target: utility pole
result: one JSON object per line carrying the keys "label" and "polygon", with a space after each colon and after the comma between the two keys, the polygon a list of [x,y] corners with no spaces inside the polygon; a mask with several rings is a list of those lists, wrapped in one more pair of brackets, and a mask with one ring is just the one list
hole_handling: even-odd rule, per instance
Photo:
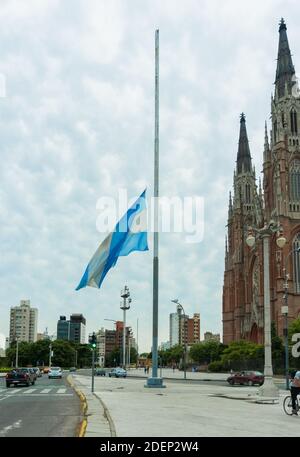
{"label": "utility pole", "polygon": [[52,342],[50,342],[49,351],[49,368],[51,368],[52,358]]}
{"label": "utility pole", "polygon": [[16,364],[15,362],[16,368],[18,368],[18,351],[19,341],[17,336],[16,339]]}
{"label": "utility pole", "polygon": [[121,298],[124,300],[121,303],[120,307],[123,311],[123,361],[123,369],[126,370],[126,311],[130,309],[130,304],[132,300],[130,296],[129,288],[125,285],[124,289],[121,293]]}

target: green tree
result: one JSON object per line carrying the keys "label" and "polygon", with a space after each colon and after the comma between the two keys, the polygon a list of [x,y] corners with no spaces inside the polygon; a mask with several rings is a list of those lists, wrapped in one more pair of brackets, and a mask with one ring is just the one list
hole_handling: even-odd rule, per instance
{"label": "green tree", "polygon": [[119,348],[117,347],[115,347],[111,353],[106,357],[106,359],[105,363],[107,367],[114,367],[122,364],[121,357],[121,353]]}
{"label": "green tree", "polygon": [[264,347],[248,341],[244,340],[240,341],[235,341],[230,343],[227,348],[224,349],[221,359],[224,367],[232,368],[237,369],[262,369],[263,365],[263,361]]}
{"label": "green tree", "polygon": [[208,364],[215,361],[219,361],[226,347],[225,345],[216,341],[210,341],[206,342],[203,342],[192,346],[189,353],[192,360],[200,364]]}

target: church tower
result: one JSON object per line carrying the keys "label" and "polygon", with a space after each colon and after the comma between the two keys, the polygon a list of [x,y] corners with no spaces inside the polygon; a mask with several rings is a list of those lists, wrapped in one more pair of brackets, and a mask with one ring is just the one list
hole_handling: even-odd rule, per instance
{"label": "church tower", "polygon": [[229,197],[228,228],[228,234],[226,240],[225,272],[224,279],[223,302],[223,340],[225,344],[233,340],[239,340],[247,337],[251,331],[252,319],[258,326],[258,315],[251,316],[251,301],[249,298],[248,275],[249,277],[249,258],[247,250],[245,248],[245,242],[248,226],[260,226],[263,220],[262,207],[262,199],[261,190],[258,194],[256,182],[255,171],[252,163],[246,126],[246,120],[243,112],[240,118],[240,131],[236,167],[233,184],[234,190],[234,196],[232,202],[231,192]]}
{"label": "church tower", "polygon": [[260,184],[257,192],[254,168],[252,166],[244,113],[241,115],[239,144],[236,170],[234,174],[234,199],[230,194],[228,217],[228,232],[225,249],[225,266],[223,296],[223,340],[225,344],[242,339],[250,340],[257,343],[263,343],[264,328],[263,297],[263,260],[262,243],[258,242],[251,250],[245,243],[248,228],[252,226],[259,228],[272,219],[282,226],[283,234],[288,241],[281,251],[276,244],[276,234],[270,238],[270,280],[271,318],[274,323],[279,336],[283,337],[283,318],[280,307],[284,304],[284,289],[285,273],[289,274],[288,304],[289,308],[289,322],[300,317],[300,147],[300,96],[288,40],[286,24],[282,18],[279,29],[279,43],[274,95],[271,100],[271,129],[269,141],[267,122],[265,126],[265,133],[263,159],[263,192]]}
{"label": "church tower", "polygon": [[300,151],[299,147],[300,133],[300,94],[296,77],[287,35],[287,26],[282,18],[279,29],[279,40],[277,66],[275,80],[275,91],[271,101],[271,120],[272,124],[271,137],[271,145],[265,138],[264,162],[263,166],[264,182],[265,215],[268,221],[271,217],[281,224],[287,243],[283,250],[276,248],[275,235],[271,241],[271,304],[272,320],[275,324],[279,335],[283,336],[283,318],[281,314],[284,293],[283,287],[285,267],[289,276],[289,290],[288,294],[289,316],[290,321],[300,316],[300,253],[294,252],[300,245]]}

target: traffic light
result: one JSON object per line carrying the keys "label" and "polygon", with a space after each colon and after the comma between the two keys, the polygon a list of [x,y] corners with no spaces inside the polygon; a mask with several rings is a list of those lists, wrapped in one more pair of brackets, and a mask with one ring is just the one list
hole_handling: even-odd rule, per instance
{"label": "traffic light", "polygon": [[92,335],[90,335],[89,340],[89,344],[90,344],[92,349],[95,349],[97,344],[97,338],[95,333],[94,331]]}

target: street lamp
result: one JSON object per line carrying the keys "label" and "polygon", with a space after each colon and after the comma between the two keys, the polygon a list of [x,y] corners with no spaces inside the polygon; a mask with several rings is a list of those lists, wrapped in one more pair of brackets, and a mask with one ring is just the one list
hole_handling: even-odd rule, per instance
{"label": "street lamp", "polygon": [[17,369],[18,367],[18,355],[19,343],[19,339],[16,335],[16,360],[15,365]]}
{"label": "street lamp", "polygon": [[130,309],[130,304],[132,300],[130,296],[129,288],[125,285],[124,289],[121,292],[121,297],[123,300],[123,302],[121,302],[120,307],[123,311],[123,369],[126,370],[126,311]]}
{"label": "street lamp", "polygon": [[272,358],[271,337],[271,322],[270,299],[270,250],[270,236],[279,231],[279,235],[276,240],[276,243],[279,248],[283,248],[287,240],[283,236],[281,226],[277,225],[273,219],[269,223],[265,223],[264,227],[260,229],[254,228],[249,228],[249,233],[246,241],[247,245],[251,248],[255,245],[256,239],[263,239],[263,252],[264,274],[264,374],[265,376],[264,383],[259,390],[260,397],[278,397],[278,390],[274,383],[273,378]]}
{"label": "street lamp", "polygon": [[185,311],[182,305],[177,298],[173,300],[170,301],[178,305],[182,310],[184,314],[184,349],[184,378],[186,381],[186,355],[187,351],[185,335],[185,324],[186,316]]}
{"label": "street lamp", "polygon": [[300,247],[291,250],[288,254],[286,258],[285,264],[284,275],[285,280],[284,287],[284,307],[283,305],[281,309],[282,315],[286,316],[285,317],[284,332],[285,344],[285,363],[286,385],[286,390],[289,390],[289,358],[288,335],[288,285],[289,275],[287,272],[287,266],[288,260],[291,254],[296,253],[300,253]]}

